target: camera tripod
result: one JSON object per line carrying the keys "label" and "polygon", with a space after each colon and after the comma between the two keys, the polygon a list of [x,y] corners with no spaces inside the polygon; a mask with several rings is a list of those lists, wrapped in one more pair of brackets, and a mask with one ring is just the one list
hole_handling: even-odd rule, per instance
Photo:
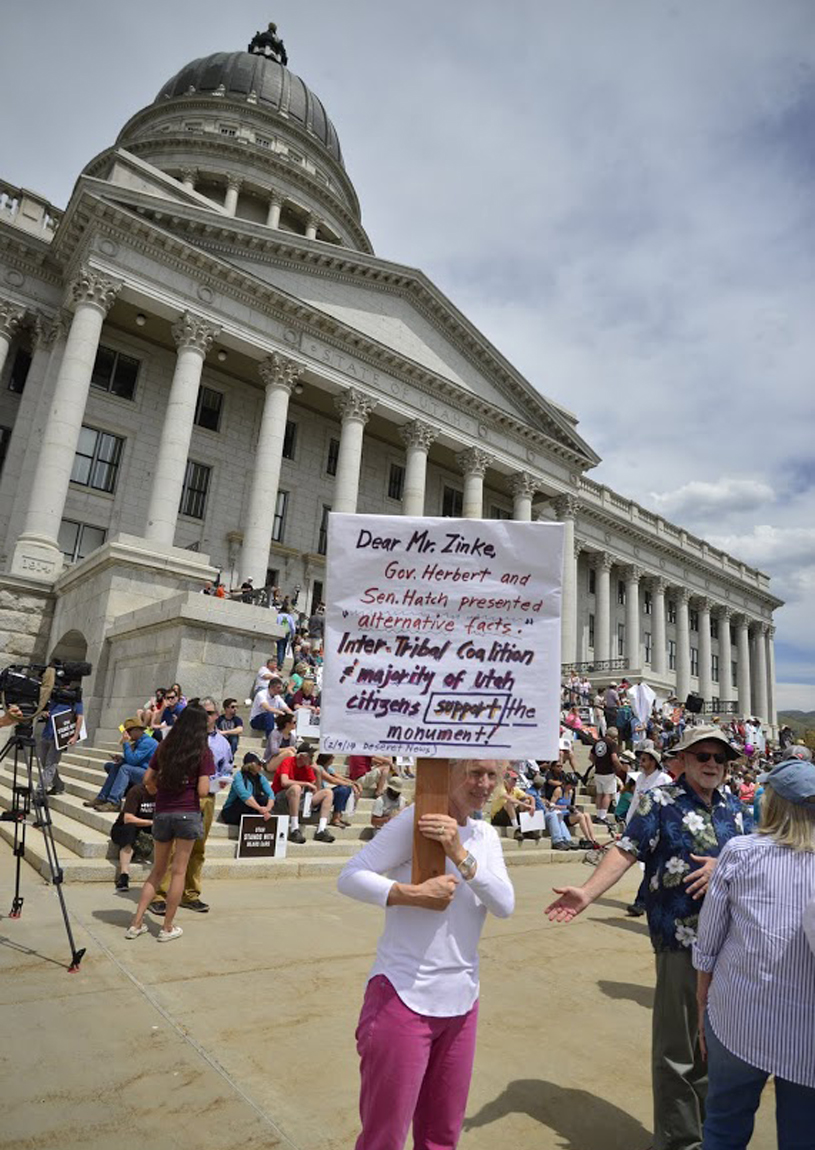
{"label": "camera tripod", "polygon": [[[16,919],[21,917],[24,900],[20,893],[22,861],[24,857],[28,818],[33,808],[36,817],[33,825],[42,830],[52,883],[57,892],[71,952],[70,972],[78,971],[85,948],[77,950],[63,894],[63,872],[58,860],[49,805],[43,779],[42,765],[37,749],[31,720],[20,721],[0,753],[0,761],[13,753],[12,805],[0,818],[14,823],[15,887],[9,918]],[[37,766],[37,786],[34,780],[34,762]]]}

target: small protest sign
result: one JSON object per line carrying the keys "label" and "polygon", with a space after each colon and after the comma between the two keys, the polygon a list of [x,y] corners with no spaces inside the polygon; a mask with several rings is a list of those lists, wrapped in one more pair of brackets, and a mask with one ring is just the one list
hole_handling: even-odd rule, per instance
{"label": "small protest sign", "polygon": [[51,717],[49,721],[53,732],[56,750],[61,752],[66,750],[70,745],[79,724],[79,731],[76,741],[81,741],[86,738],[86,733],[83,715],[77,716],[74,710],[65,710]]}
{"label": "small protest sign", "polygon": [[289,825],[289,816],[272,815],[266,820],[262,816],[244,815],[241,819],[236,858],[274,857],[283,858],[286,854],[287,840]]}
{"label": "small protest sign", "polygon": [[557,757],[560,686],[560,623],[563,529],[561,524],[332,514],[329,518],[321,748],[324,752],[455,758],[478,757],[553,759]]}

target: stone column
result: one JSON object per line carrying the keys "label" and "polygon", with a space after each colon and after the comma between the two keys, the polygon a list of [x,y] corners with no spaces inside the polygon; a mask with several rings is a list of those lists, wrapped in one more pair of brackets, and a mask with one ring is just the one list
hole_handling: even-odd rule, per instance
{"label": "stone column", "polygon": [[564,495],[557,498],[554,505],[557,517],[564,525],[563,573],[561,609],[561,660],[564,665],[572,665],[576,660],[577,618],[577,565],[575,553],[575,520],[577,512],[577,499],[570,495]]}
{"label": "stone column", "polygon": [[188,166],[183,168],[181,171],[181,179],[182,185],[187,191],[195,191],[195,185],[198,173],[196,168]]}
{"label": "stone column", "polygon": [[641,663],[640,648],[640,613],[639,588],[642,572],[640,568],[633,565],[625,568],[626,603],[625,608],[625,657],[629,669],[639,668]]}
{"label": "stone column", "polygon": [[651,668],[654,675],[665,676],[666,672],[666,659],[667,651],[665,601],[666,583],[664,579],[657,577],[651,580],[653,630],[652,631],[652,653]]}
{"label": "stone column", "polygon": [[711,616],[711,603],[709,599],[703,597],[699,602],[698,610],[699,642],[698,646],[699,664],[698,685],[699,693],[706,703],[710,703],[713,693],[712,684],[710,620]]}
{"label": "stone column", "polygon": [[427,458],[430,447],[436,439],[438,434],[437,430],[419,419],[400,427],[399,433],[407,449],[403,500],[402,505],[403,514],[411,516],[423,516],[425,512],[425,505]]}
{"label": "stone column", "polygon": [[185,312],[172,326],[172,333],[178,349],[176,365],[162,422],[162,430],[148,508],[146,538],[160,544],[173,545],[193,427],[196,404],[205,357],[220,329],[189,312]]}
{"label": "stone column", "polygon": [[89,268],[82,268],[70,287],[75,307],[50,408],[40,444],[38,463],[34,474],[23,531],[15,546],[11,571],[52,577],[58,574],[62,566],[58,536],[104,319],[116,296],[120,286]]}
{"label": "stone column", "polygon": [[258,369],[265,386],[264,405],[252,472],[252,483],[244,529],[240,566],[241,581],[251,578],[257,588],[265,585],[278,490],[289,398],[294,385],[304,370],[303,366],[274,352],[269,358],[260,363]]}
{"label": "stone column", "polygon": [[769,717],[768,692],[767,643],[768,627],[767,623],[758,623],[755,629],[756,677],[756,696],[753,706],[757,717],[766,723]]}
{"label": "stone column", "polygon": [[242,177],[231,174],[227,176],[227,188],[224,206],[226,213],[230,216],[235,216],[237,207],[239,191],[243,183]]}
{"label": "stone column", "polygon": [[610,658],[610,640],[610,574],[614,561],[608,553],[602,553],[596,557],[594,566],[595,572],[595,660],[599,662],[607,662]]}
{"label": "stone column", "polygon": [[731,609],[727,607],[721,607],[718,615],[719,635],[719,698],[721,703],[729,703],[733,701],[733,692],[731,671],[732,653],[731,630]]}
{"label": "stone column", "polygon": [[752,708],[749,639],[749,622],[747,616],[739,615],[734,618],[736,629],[737,663],[738,701],[739,713],[742,717],[749,717]]}
{"label": "stone column", "polygon": [[342,427],[332,508],[334,512],[352,513],[356,511],[364,428],[377,401],[352,387],[335,398],[335,405],[342,418]]}
{"label": "stone column", "polygon": [[11,342],[24,318],[26,310],[6,300],[0,300],[0,373],[1,375],[8,355]]}
{"label": "stone column", "polygon": [[321,221],[314,213],[310,213],[307,218],[305,238],[309,240],[315,240],[317,237],[317,233],[318,227]]}
{"label": "stone column", "polygon": [[513,496],[513,520],[528,522],[532,520],[532,502],[540,482],[533,476],[526,472],[520,472],[511,476],[508,482],[509,487]]}
{"label": "stone column", "polygon": [[488,454],[477,448],[473,447],[465,450],[456,456],[456,460],[464,476],[463,511],[463,518],[483,518],[483,480],[485,472],[491,460]]}
{"label": "stone column", "polygon": [[775,662],[774,646],[775,626],[770,624],[767,629],[767,666],[768,688],[768,721],[776,730],[778,724],[776,695]]}
{"label": "stone column", "polygon": [[677,612],[676,635],[676,695],[683,704],[690,690],[690,649],[689,604],[690,592],[685,587],[678,587],[676,598]]}
{"label": "stone column", "polygon": [[266,223],[267,227],[276,229],[279,227],[281,210],[284,202],[284,198],[281,192],[273,190],[270,195],[268,203],[268,211]]}

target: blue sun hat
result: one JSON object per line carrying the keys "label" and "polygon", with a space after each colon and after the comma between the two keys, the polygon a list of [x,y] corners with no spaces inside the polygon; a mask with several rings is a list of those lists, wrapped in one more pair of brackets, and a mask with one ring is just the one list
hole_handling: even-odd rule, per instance
{"label": "blue sun hat", "polygon": [[792,803],[797,804],[815,803],[815,763],[795,757],[779,763],[768,772],[759,776],[758,781],[772,788],[779,796]]}

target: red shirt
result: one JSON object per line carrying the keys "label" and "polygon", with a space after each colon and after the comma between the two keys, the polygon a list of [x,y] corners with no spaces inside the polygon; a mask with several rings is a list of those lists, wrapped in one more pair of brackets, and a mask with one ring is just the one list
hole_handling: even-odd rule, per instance
{"label": "red shirt", "polygon": [[370,756],[358,755],[352,755],[347,758],[348,777],[352,780],[356,780],[362,777],[370,771],[372,764],[372,759]]}
{"label": "red shirt", "polygon": [[[293,782],[306,782],[316,784],[316,775],[312,766],[298,766],[294,757],[288,756],[276,770],[272,784],[272,789],[276,795],[283,791]],[[288,785],[282,782],[284,774],[289,779]]]}

